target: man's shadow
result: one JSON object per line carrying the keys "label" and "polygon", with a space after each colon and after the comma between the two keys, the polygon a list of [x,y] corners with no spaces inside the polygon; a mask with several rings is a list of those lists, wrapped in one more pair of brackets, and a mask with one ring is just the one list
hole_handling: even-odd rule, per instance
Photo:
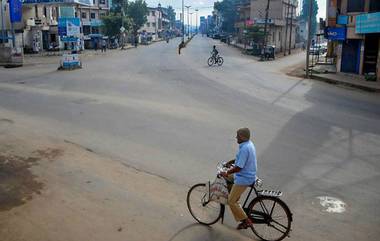
{"label": "man's shadow", "polygon": [[203,225],[201,224],[195,223],[186,226],[177,231],[168,241],[232,241],[230,240],[238,241],[251,240],[255,240],[252,232],[248,233],[238,231],[228,226],[224,225],[216,224],[212,226]]}

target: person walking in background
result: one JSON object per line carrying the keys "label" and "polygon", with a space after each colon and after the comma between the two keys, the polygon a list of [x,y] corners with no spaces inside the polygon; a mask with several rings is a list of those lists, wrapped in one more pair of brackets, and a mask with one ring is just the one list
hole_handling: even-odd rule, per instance
{"label": "person walking in background", "polygon": [[102,41],[102,46],[101,50],[102,52],[106,52],[107,44],[106,40],[104,38]]}

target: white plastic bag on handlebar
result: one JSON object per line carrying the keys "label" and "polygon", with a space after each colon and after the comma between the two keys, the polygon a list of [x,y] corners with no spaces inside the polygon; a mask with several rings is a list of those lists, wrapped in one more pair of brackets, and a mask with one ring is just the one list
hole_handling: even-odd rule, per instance
{"label": "white plastic bag on handlebar", "polygon": [[217,177],[214,182],[210,185],[210,200],[213,201],[226,205],[227,203],[229,193],[228,191],[226,179]]}

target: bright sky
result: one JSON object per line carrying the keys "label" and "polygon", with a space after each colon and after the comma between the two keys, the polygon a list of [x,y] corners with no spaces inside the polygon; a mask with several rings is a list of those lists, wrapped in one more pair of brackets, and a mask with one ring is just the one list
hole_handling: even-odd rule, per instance
{"label": "bright sky", "polygon": [[[185,4],[186,5],[190,5],[191,7],[189,11],[190,12],[196,12],[193,10],[198,9],[198,18],[199,19],[200,16],[204,16],[211,15],[211,14],[215,0],[184,0]],[[163,7],[167,7],[169,5],[173,6],[177,14],[177,19],[179,19],[180,15],[178,14],[182,12],[182,1],[180,0],[146,0],[146,3],[147,1],[149,7],[156,7],[160,2]],[[326,0],[317,0],[318,2],[319,10],[317,18],[325,18],[326,14]],[[196,18],[195,14],[192,14],[192,20],[194,26],[195,24],[195,18]],[[185,10],[185,21],[187,21],[186,14],[186,7]],[[301,6],[302,0],[299,0],[299,6]],[[198,20],[198,24],[199,24],[199,20]]]}

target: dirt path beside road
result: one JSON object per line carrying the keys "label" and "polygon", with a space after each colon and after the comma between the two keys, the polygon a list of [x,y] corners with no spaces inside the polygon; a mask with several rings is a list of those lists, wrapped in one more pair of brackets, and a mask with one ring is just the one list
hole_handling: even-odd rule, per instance
{"label": "dirt path beside road", "polygon": [[[13,117],[9,118],[1,118],[0,123],[0,236],[2,241],[11,241],[25,240],[32,241],[53,240],[57,241],[84,240],[153,240],[164,240],[164,237],[170,237],[174,230],[181,228],[188,217],[184,217],[186,188],[175,185],[162,178],[138,171],[117,161],[108,159],[100,156],[90,150],[69,141],[46,137],[19,124]],[[160,222],[163,220],[173,220],[173,222]]]}

